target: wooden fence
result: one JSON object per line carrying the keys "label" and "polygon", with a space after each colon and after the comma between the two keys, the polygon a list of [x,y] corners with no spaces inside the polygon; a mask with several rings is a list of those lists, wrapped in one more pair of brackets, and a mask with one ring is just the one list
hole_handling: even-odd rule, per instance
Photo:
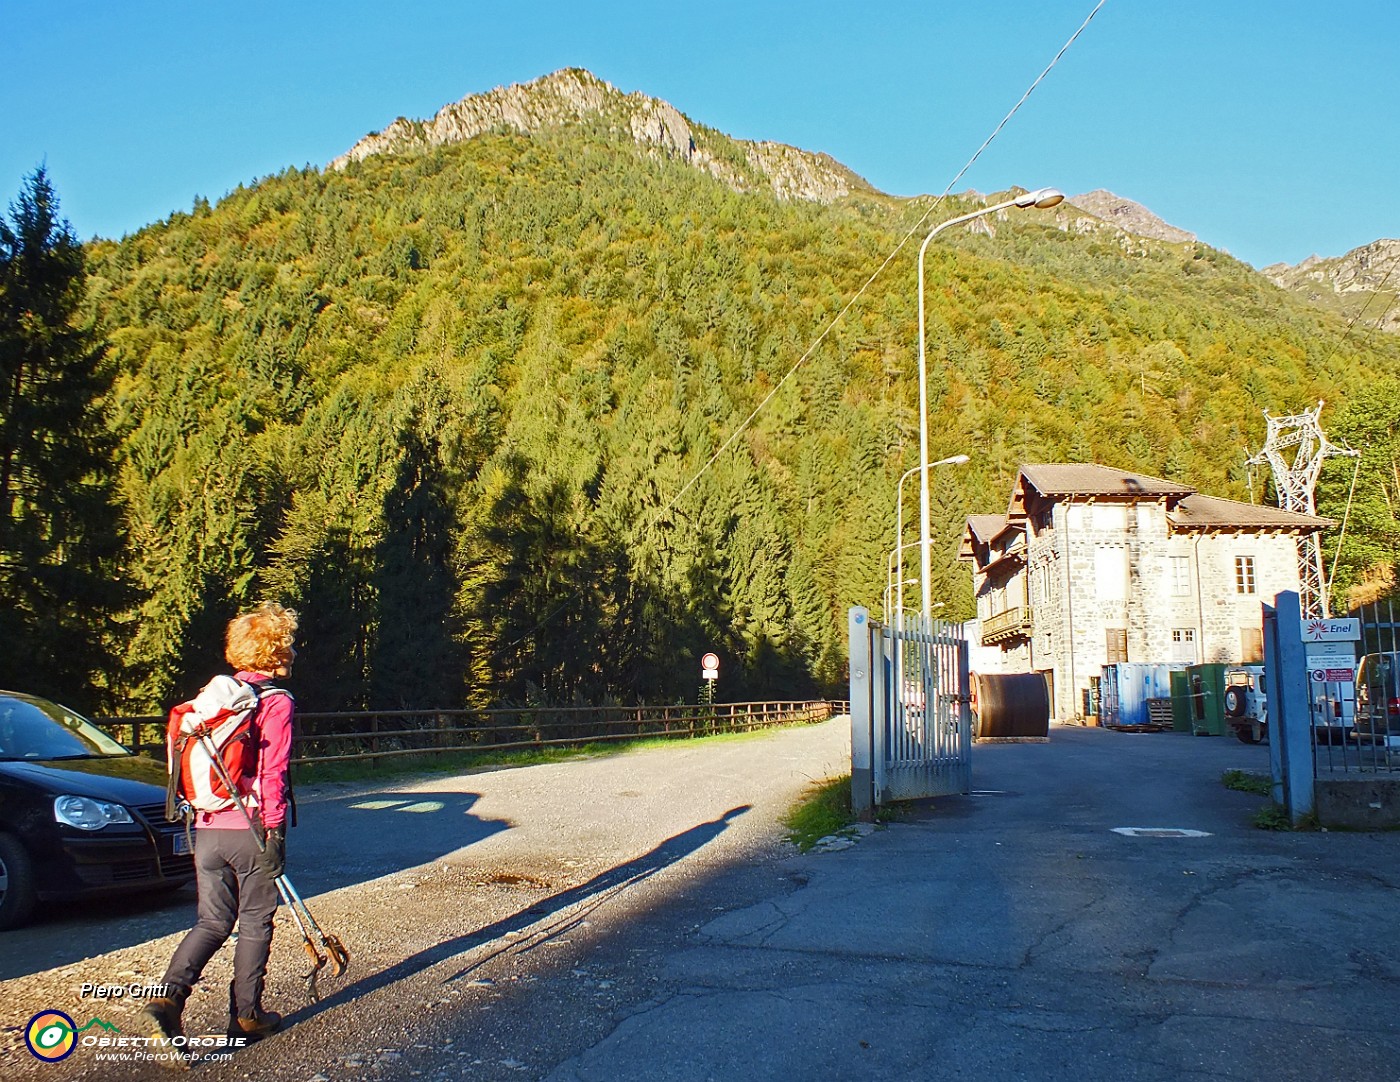
{"label": "wooden fence", "polygon": [[[511,708],[476,710],[365,711],[297,714],[292,765],[367,760],[373,765],[397,757],[431,755],[444,752],[492,752],[659,738],[676,738],[751,731],[786,724],[819,722],[849,710],[845,701],[823,700],[645,707]],[[131,749],[164,758],[165,718],[151,716],[97,720],[96,724]]]}

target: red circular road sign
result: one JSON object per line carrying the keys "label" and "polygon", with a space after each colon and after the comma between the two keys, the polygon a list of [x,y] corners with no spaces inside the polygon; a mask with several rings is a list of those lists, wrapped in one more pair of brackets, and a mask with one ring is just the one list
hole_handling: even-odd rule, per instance
{"label": "red circular road sign", "polygon": [[717,655],[713,653],[707,653],[701,658],[702,668],[707,669],[718,669],[719,665],[719,659]]}

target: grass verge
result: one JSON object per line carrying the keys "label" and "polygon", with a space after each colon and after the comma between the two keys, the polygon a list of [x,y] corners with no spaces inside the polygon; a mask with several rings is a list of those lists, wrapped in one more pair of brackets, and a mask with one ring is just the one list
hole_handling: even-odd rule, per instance
{"label": "grass verge", "polygon": [[[1304,816],[1295,826],[1284,809],[1271,801],[1259,809],[1252,818],[1251,822],[1257,829],[1275,831],[1310,831],[1320,829],[1315,815]],[[1221,779],[1226,788],[1265,797],[1272,797],[1273,778],[1262,774],[1233,769],[1223,773]]]}
{"label": "grass verge", "polygon": [[822,838],[840,833],[854,824],[855,818],[851,808],[851,776],[847,774],[840,777],[812,784],[803,796],[784,816],[783,823],[788,832],[787,836],[798,848],[800,852],[807,852]]}
{"label": "grass verge", "polygon": [[1235,769],[1223,772],[1222,782],[1226,788],[1239,791],[1267,797],[1271,795],[1272,785],[1272,779],[1264,775]]}

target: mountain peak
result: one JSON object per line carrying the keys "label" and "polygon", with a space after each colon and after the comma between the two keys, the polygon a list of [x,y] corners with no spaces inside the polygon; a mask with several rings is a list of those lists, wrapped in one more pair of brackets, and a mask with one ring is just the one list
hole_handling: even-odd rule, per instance
{"label": "mountain peak", "polygon": [[375,155],[420,153],[432,147],[463,142],[493,130],[511,130],[525,135],[601,119],[615,134],[624,135],[644,151],[685,162],[740,191],[769,186],[780,198],[830,203],[857,190],[871,190],[867,182],[826,154],[812,153],[778,143],[737,140],[693,124],[670,103],[636,92],[626,94],[584,69],[568,67],[523,84],[517,84],[466,97],[439,110],[430,121],[398,119],[383,130],[369,134],[330,164],[336,170]]}
{"label": "mountain peak", "polygon": [[1195,235],[1169,224],[1141,205],[1103,189],[1069,197],[1068,201],[1075,206],[1129,233],[1175,243],[1192,243],[1198,239]]}

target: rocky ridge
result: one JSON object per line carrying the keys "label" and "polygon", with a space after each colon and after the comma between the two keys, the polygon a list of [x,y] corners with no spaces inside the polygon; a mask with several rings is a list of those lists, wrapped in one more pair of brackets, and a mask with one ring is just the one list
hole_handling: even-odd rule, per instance
{"label": "rocky ridge", "polygon": [[1359,325],[1374,327],[1392,333],[1400,333],[1400,258],[1400,239],[1381,239],[1349,251],[1340,257],[1324,259],[1314,254],[1295,266],[1279,263],[1262,268],[1261,273],[1280,287],[1302,295],[1312,302],[1336,311],[1350,321],[1353,317]]}
{"label": "rocky ridge", "polygon": [[463,142],[491,131],[507,130],[529,135],[550,128],[601,120],[612,132],[625,136],[649,152],[675,159],[706,172],[741,192],[767,186],[781,199],[831,203],[856,191],[873,191],[866,181],[825,154],[812,153],[779,143],[736,140],[692,123],[670,103],[636,92],[625,94],[583,69],[564,69],[528,83],[499,88],[484,94],[470,95],[439,110],[429,121],[399,118],[381,131],[369,134],[329,164],[337,170],[375,155],[422,152],[432,147]]}
{"label": "rocky ridge", "polygon": [[1139,204],[1103,189],[1068,197],[1068,202],[1103,222],[1130,234],[1173,243],[1194,243],[1199,239],[1193,234],[1169,224]]}

